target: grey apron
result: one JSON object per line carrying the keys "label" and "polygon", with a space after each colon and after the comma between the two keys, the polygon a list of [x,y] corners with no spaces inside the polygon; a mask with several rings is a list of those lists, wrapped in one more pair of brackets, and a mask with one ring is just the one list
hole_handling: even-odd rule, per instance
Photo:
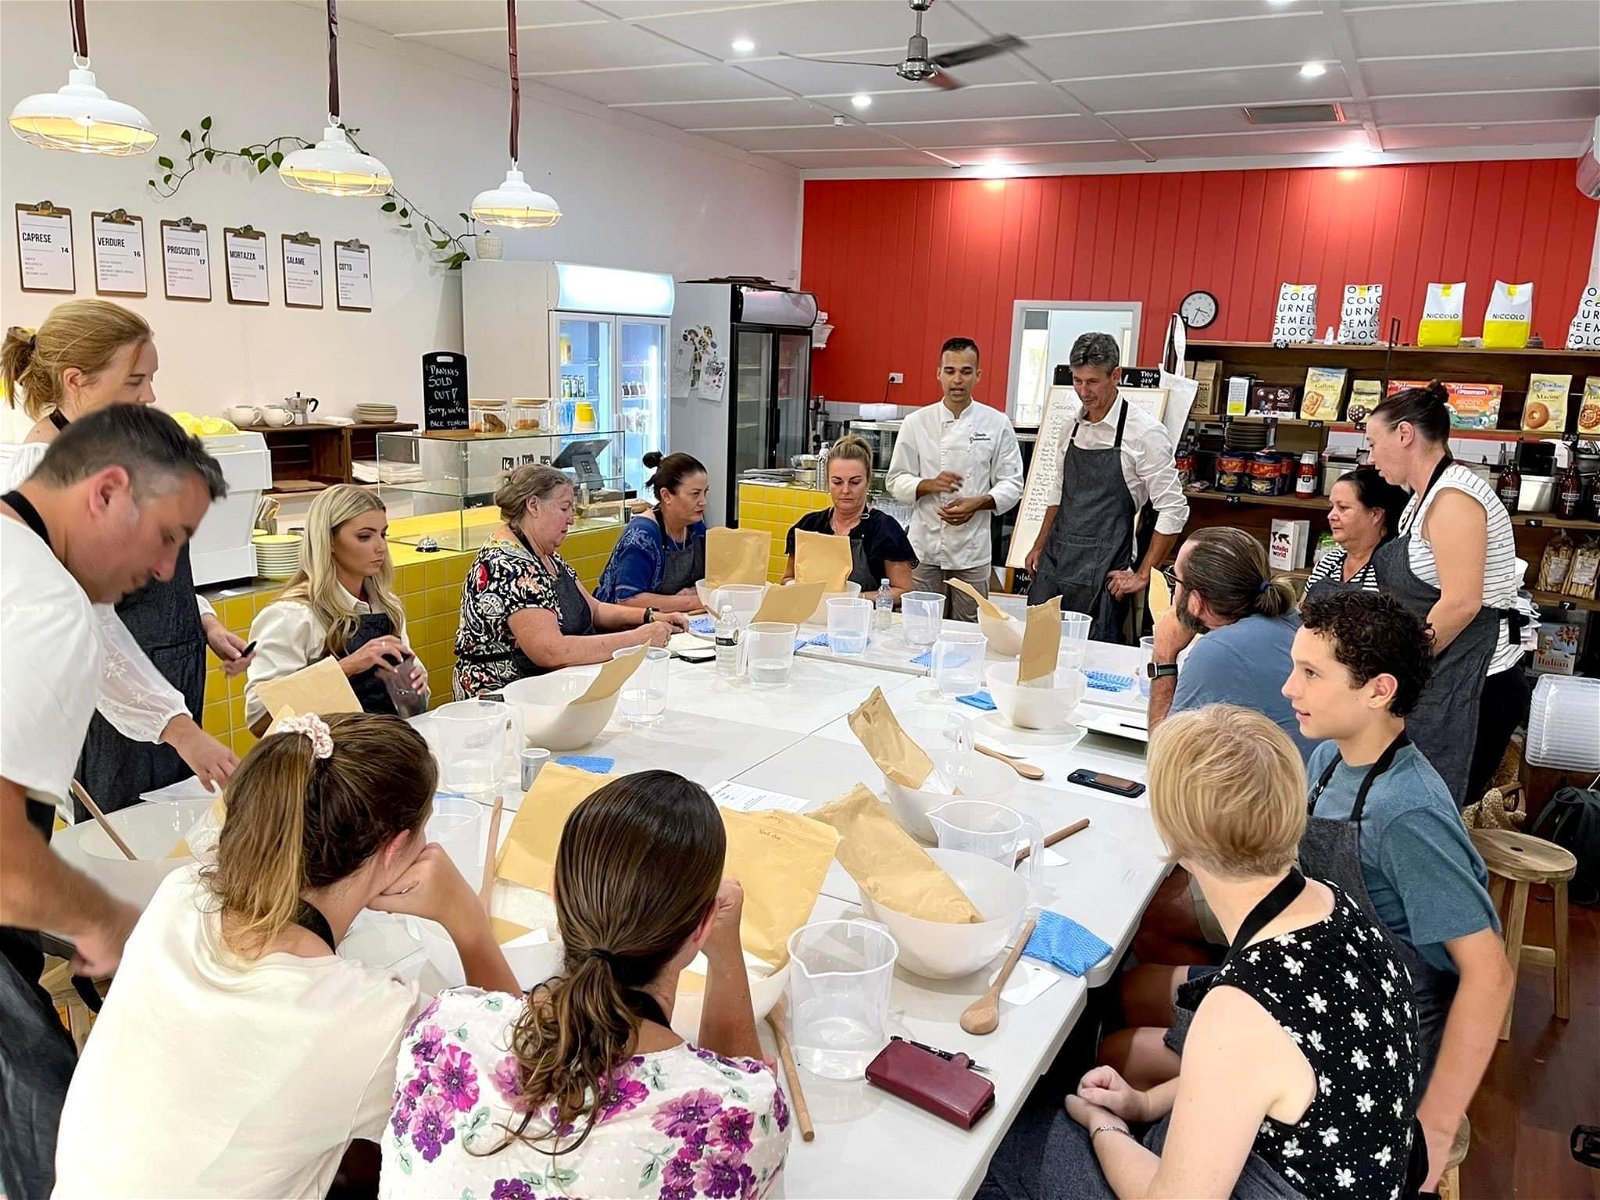
{"label": "grey apron", "polygon": [[691,533],[687,534],[683,545],[674,544],[667,535],[659,505],[654,509],[655,521],[665,562],[660,586],[652,590],[669,597],[692,587],[705,577],[705,538]]}
{"label": "grey apron", "polygon": [[1342,572],[1322,578],[1309,586],[1306,591],[1303,599],[1319,598],[1342,592],[1364,590],[1360,583],[1356,582],[1364,573],[1374,569],[1370,559],[1368,564],[1361,569],[1351,580],[1347,581],[1342,577]]}
{"label": "grey apron", "polygon": [[1109,572],[1130,567],[1134,537],[1134,521],[1137,509],[1122,472],[1121,448],[1128,407],[1124,400],[1111,448],[1086,450],[1074,444],[1079,421],[1072,425],[1063,461],[1061,502],[1029,591],[1029,605],[1040,604],[1059,594],[1062,609],[1087,613],[1092,619],[1089,636],[1094,640],[1118,643],[1124,642],[1123,627],[1129,601],[1115,597],[1106,586]]}
{"label": "grey apron", "polygon": [[[116,613],[161,675],[181,693],[189,715],[198,723],[203,712],[207,645],[195,594],[188,545],[178,555],[172,580],[154,581],[116,604]],[[105,812],[116,811],[137,803],[143,793],[172,784],[194,773],[172,746],[128,740],[97,712],[93,716],[77,766],[77,778]],[[88,811],[75,801],[75,820],[89,820]]]}
{"label": "grey apron", "polygon": [[[1448,786],[1458,808],[1469,802],[1466,791],[1478,724],[1480,700],[1488,665],[1499,643],[1501,612],[1482,606],[1472,620],[1434,660],[1432,677],[1413,712],[1407,716],[1407,730],[1412,740]],[[1424,624],[1441,594],[1439,588],[1418,578],[1409,567],[1409,546],[1418,529],[1415,524],[1406,534],[1380,546],[1373,556],[1381,589]],[[1418,498],[1418,522],[1425,497],[1452,461],[1447,454]]]}
{"label": "grey apron", "polygon": [[[855,535],[867,519],[870,510],[864,510],[858,524],[847,536],[851,550],[852,567],[847,581],[857,583],[864,592],[875,592],[879,589],[883,576],[874,575],[865,551],[864,537]],[[830,535],[838,536],[832,533],[833,508],[826,510],[827,528]]]}
{"label": "grey apron", "polygon": [[[350,677],[348,681],[364,712],[398,716],[398,711],[388,690],[378,673],[378,668],[374,666]],[[361,614],[356,632],[347,640],[341,658],[345,658],[376,638],[390,636],[396,633],[392,620],[385,612]]]}
{"label": "grey apron", "polygon": [[[560,632],[565,636],[588,636],[596,632],[591,611],[576,578],[566,572],[558,571],[552,576],[557,602],[556,614]],[[540,676],[550,671],[536,664],[515,644],[512,649],[501,652],[459,655],[459,661],[477,664],[486,664],[509,661],[513,664],[519,678]],[[550,572],[521,531],[513,528],[513,534],[532,560],[536,570],[550,578]],[[484,691],[477,698],[500,698],[497,691]],[[469,694],[461,698],[474,698]]]}

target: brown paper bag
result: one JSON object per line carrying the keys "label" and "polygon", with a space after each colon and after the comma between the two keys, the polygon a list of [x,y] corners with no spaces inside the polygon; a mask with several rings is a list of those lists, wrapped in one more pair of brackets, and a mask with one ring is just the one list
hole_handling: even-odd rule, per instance
{"label": "brown paper bag", "polygon": [[820,581],[768,588],[761,605],[753,618],[753,622],[781,622],[799,625],[809,620],[821,601],[824,586]]}
{"label": "brown paper bag", "polygon": [[265,707],[275,720],[285,715],[285,710],[293,710],[289,715],[314,713],[323,716],[341,713],[361,713],[362,709],[337,659],[328,656],[290,675],[276,679],[263,681],[256,685],[256,692]]}
{"label": "brown paper bag", "polygon": [[548,893],[561,832],[568,817],[577,804],[611,780],[611,776],[598,775],[553,762],[544,767],[525,796],[498,854],[496,878]]}
{"label": "brown paper bag", "polygon": [[520,924],[501,918],[490,916],[492,934],[496,943],[502,945],[531,931]]}
{"label": "brown paper bag", "polygon": [[1039,605],[1031,606],[1026,610],[1026,621],[1017,677],[1019,685],[1050,687],[1057,666],[1062,628],[1060,614],[1060,597],[1056,596]]}
{"label": "brown paper bag", "polygon": [[874,761],[886,776],[902,786],[914,789],[921,788],[933,771],[933,764],[927,753],[906,733],[895,717],[880,688],[875,688],[873,692],[847,719],[850,727]]}
{"label": "brown paper bag", "polygon": [[640,646],[636,652],[613,658],[606,662],[583,694],[570,703],[581,704],[607,699],[615,694],[639,667],[645,659],[645,647]]}
{"label": "brown paper bag", "polygon": [[719,527],[709,529],[706,539],[706,563],[705,584],[708,589],[730,584],[760,585],[767,582],[768,564],[771,546],[771,533],[765,530]]}
{"label": "brown paper bag", "polygon": [[863,892],[885,907],[922,920],[961,924],[979,923],[983,918],[948,874],[903,830],[868,788],[858,784],[852,791],[812,813],[814,819],[837,828],[840,838],[836,856]]}
{"label": "brown paper bag", "polygon": [[1157,623],[1172,607],[1171,592],[1164,575],[1157,571],[1152,574],[1148,592],[1147,603],[1153,623]]}
{"label": "brown paper bag", "polygon": [[965,594],[975,601],[980,612],[989,617],[1000,620],[1006,620],[1009,615],[969,584],[962,580],[952,578],[947,581],[949,586],[953,587]]}
{"label": "brown paper bag", "polygon": [[842,537],[810,531],[797,530],[795,534],[795,578],[798,583],[822,582],[824,593],[842,592],[853,570],[852,541],[849,537]]}

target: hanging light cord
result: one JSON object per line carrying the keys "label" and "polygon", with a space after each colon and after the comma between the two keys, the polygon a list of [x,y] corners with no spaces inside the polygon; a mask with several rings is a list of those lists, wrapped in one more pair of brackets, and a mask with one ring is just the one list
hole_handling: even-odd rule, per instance
{"label": "hanging light cord", "polygon": [[83,68],[87,69],[89,62],[89,47],[84,0],[70,0],[70,8],[72,24],[73,48],[75,58],[81,59]]}
{"label": "hanging light cord", "polygon": [[[335,0],[327,0],[328,53],[329,57],[328,68],[329,81],[328,92],[328,107],[331,125],[340,125],[339,66],[337,43],[338,29]],[[83,0],[76,0],[81,4]]]}
{"label": "hanging light cord", "polygon": [[511,111],[509,147],[512,166],[516,168],[519,155],[520,101],[520,78],[518,63],[516,0],[507,0],[508,18],[507,22],[511,100]]}

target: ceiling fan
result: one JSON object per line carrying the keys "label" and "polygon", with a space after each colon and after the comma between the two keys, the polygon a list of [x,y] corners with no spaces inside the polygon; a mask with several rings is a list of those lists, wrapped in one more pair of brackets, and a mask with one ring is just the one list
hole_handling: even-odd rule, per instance
{"label": "ceiling fan", "polygon": [[907,0],[915,15],[915,29],[907,44],[906,58],[897,63],[866,63],[854,60],[824,58],[787,54],[783,56],[805,61],[844,65],[881,67],[894,70],[896,74],[910,82],[926,82],[946,90],[953,90],[963,85],[945,72],[950,68],[985,59],[1027,45],[1023,40],[1012,35],[1000,35],[983,42],[961,47],[933,57],[928,54],[928,40],[922,33],[922,15],[931,8],[934,0]]}

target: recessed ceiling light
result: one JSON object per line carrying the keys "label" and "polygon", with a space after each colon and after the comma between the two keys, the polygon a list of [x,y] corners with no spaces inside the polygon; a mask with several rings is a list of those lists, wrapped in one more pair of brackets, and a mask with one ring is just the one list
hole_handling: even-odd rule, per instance
{"label": "recessed ceiling light", "polygon": [[1299,73],[1302,77],[1309,78],[1314,78],[1319,77],[1325,74],[1327,69],[1325,65],[1319,62],[1307,62],[1301,66]]}
{"label": "recessed ceiling light", "polygon": [[754,51],[755,45],[751,39],[745,37],[741,37],[733,40],[731,47],[734,52],[741,54],[748,54]]}
{"label": "recessed ceiling light", "polygon": [[870,95],[863,93],[859,93],[852,96],[851,101],[853,107],[859,110],[865,109],[870,107],[873,101]]}
{"label": "recessed ceiling light", "polygon": [[1358,148],[1345,149],[1331,154],[1326,165],[1344,168],[1350,168],[1374,165],[1384,162],[1384,156],[1380,151]]}
{"label": "recessed ceiling light", "polygon": [[1274,7],[1286,7],[1293,0],[1268,0],[1268,3]]}

